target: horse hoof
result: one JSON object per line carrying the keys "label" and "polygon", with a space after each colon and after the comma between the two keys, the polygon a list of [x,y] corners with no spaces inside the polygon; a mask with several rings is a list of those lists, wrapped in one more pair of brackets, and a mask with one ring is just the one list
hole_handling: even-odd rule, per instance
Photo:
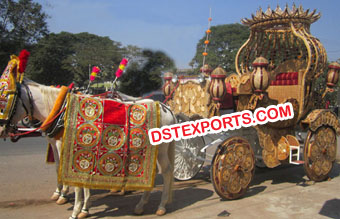
{"label": "horse hoof", "polygon": [[122,191],[118,192],[118,195],[123,196],[125,195],[125,191],[124,190],[120,190]]}
{"label": "horse hoof", "polygon": [[77,217],[79,219],[85,218],[90,214],[87,212],[80,212]]}
{"label": "horse hoof", "polygon": [[164,209],[158,209],[156,213],[157,216],[162,216],[166,214],[166,210]]}
{"label": "horse hoof", "polygon": [[59,199],[60,195],[61,194],[55,193],[54,192],[50,199],[53,201],[57,201]]}
{"label": "horse hoof", "polygon": [[62,205],[68,202],[68,199],[65,197],[60,196],[56,202],[56,204],[61,205]]}
{"label": "horse hoof", "polygon": [[144,212],[144,210],[142,209],[135,209],[134,212],[134,214],[138,215],[142,215]]}
{"label": "horse hoof", "polygon": [[117,189],[111,189],[110,192],[112,193],[116,193],[120,191]]}

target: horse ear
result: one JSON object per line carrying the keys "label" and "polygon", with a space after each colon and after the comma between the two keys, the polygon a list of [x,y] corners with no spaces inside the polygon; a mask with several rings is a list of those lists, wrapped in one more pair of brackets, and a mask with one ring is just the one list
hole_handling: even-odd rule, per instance
{"label": "horse ear", "polygon": [[28,58],[30,54],[30,52],[28,52],[28,51],[24,49],[24,50],[21,51],[19,55],[19,73],[23,73],[25,70],[27,64]]}

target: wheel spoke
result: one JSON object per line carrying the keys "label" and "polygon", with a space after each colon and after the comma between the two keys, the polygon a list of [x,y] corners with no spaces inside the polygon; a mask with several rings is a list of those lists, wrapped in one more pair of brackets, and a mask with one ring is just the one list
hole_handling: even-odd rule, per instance
{"label": "wheel spoke", "polygon": [[[205,146],[204,141],[202,137],[197,137],[192,139],[184,139],[176,142],[175,159],[174,177],[178,180],[188,180],[194,177],[200,170],[205,160],[205,154],[199,150]],[[196,159],[199,157],[201,159]]]}
{"label": "wheel spoke", "polygon": [[309,131],[305,144],[304,153],[305,162],[304,166],[307,176],[312,180],[317,181],[321,181],[326,179],[333,166],[334,161],[336,157],[336,149],[337,145],[335,131],[329,127],[323,126],[319,128],[314,132]]}
{"label": "wheel spoke", "polygon": [[217,194],[221,197],[225,199],[234,199],[239,197],[243,195],[246,191],[250,183],[255,170],[254,165],[254,153],[247,140],[243,138],[234,136],[228,139],[221,145],[214,158],[211,173],[212,182],[215,190]]}

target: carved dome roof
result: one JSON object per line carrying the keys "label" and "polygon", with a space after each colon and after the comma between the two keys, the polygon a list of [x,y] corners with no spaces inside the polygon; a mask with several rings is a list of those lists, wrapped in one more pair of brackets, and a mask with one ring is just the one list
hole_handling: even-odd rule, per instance
{"label": "carved dome roof", "polygon": [[316,9],[309,13],[309,9],[305,10],[303,8],[301,5],[297,8],[294,3],[291,10],[287,4],[284,10],[282,10],[278,5],[275,10],[271,9],[270,7],[265,11],[263,11],[261,7],[255,14],[256,15],[252,14],[252,18],[245,18],[240,21],[245,25],[252,27],[262,25],[274,24],[278,24],[294,22],[305,23],[309,25],[314,22],[318,20],[321,16],[321,14],[320,13],[316,13]]}

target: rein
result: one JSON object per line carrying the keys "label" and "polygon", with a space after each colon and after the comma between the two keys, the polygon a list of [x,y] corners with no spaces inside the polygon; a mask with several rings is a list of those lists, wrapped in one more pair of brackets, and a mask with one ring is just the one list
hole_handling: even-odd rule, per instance
{"label": "rein", "polygon": [[[21,82],[23,83],[17,87],[18,97],[17,101],[19,99],[20,99],[22,103],[22,105],[26,112],[30,120],[30,122],[33,117],[33,108],[34,110],[33,103],[33,97],[31,92],[28,86],[23,82]],[[16,130],[14,128],[14,133],[12,132],[8,132],[8,135],[12,138],[19,136],[22,136],[30,134],[37,131],[38,129],[42,130],[47,127],[53,122],[54,122],[57,117],[63,112],[65,111],[66,107],[63,107],[57,114],[52,117],[49,118],[47,117],[40,127],[34,129],[23,133],[15,133]],[[28,97],[29,105],[29,109],[31,110],[28,110],[28,108],[25,104],[21,97],[21,85],[25,88]],[[9,123],[12,127],[16,127],[15,125],[11,125],[11,124],[10,120]],[[16,106],[17,108],[17,103]]]}
{"label": "rein", "polygon": [[43,125],[33,130],[22,133],[16,133],[18,134],[10,133],[9,132],[9,136],[12,137],[21,136],[26,135],[32,133],[49,125],[64,111],[65,111],[66,107],[65,107],[61,110],[60,110],[58,114],[57,114],[50,120]]}

